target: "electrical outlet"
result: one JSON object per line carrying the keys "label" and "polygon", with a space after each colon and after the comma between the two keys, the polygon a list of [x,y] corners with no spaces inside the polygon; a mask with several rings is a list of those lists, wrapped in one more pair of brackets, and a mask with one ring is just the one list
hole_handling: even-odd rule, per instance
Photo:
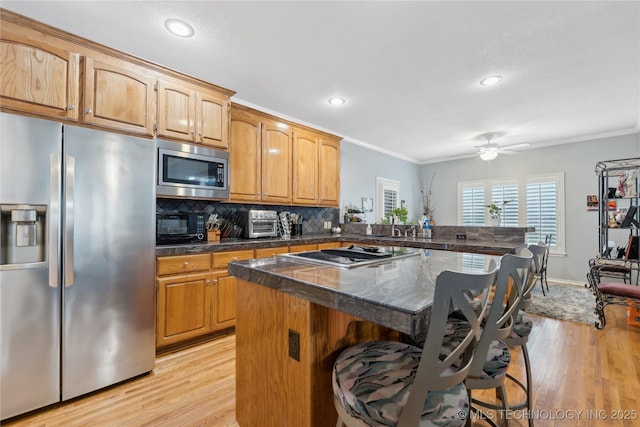
{"label": "electrical outlet", "polygon": [[300,361],[300,336],[298,332],[293,330],[289,329],[289,356],[297,361]]}

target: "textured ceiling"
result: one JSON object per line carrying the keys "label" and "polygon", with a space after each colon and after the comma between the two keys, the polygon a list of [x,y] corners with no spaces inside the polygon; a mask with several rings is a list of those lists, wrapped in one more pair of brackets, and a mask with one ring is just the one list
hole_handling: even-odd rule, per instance
{"label": "textured ceiling", "polygon": [[[420,164],[474,154],[487,131],[502,135],[492,141],[502,146],[529,143],[529,148],[603,136],[637,132],[640,127],[640,1],[497,2],[481,1],[368,2],[364,1],[333,2],[115,1],[2,1],[1,6],[39,21],[236,91],[235,101],[324,129],[347,139]],[[188,20],[196,30],[195,38],[183,39],[167,34],[162,23],[169,17]],[[503,83],[494,87],[481,87],[478,83],[482,76],[503,74]],[[326,100],[335,94],[348,99],[342,107],[331,107]]]}

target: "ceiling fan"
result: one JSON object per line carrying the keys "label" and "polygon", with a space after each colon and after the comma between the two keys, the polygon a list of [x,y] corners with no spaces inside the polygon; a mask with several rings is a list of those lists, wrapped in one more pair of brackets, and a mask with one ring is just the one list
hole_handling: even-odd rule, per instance
{"label": "ceiling fan", "polygon": [[499,154],[517,154],[513,151],[508,150],[526,147],[530,145],[527,143],[516,144],[514,145],[502,147],[495,143],[491,143],[491,139],[502,136],[501,134],[493,133],[486,133],[479,136],[478,139],[485,139],[487,143],[480,145],[474,147],[478,149],[479,157],[483,160],[487,161],[495,159]]}

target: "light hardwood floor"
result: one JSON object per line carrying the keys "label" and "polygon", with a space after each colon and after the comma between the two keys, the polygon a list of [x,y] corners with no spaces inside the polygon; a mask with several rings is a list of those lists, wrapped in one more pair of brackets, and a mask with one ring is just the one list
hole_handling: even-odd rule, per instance
{"label": "light hardwood floor", "polygon": [[[620,426],[631,427],[640,425],[640,391],[640,328],[627,327],[624,307],[608,307],[608,324],[604,330],[597,330],[592,326],[534,316],[534,326],[529,345],[534,377],[534,405],[535,425],[539,427],[572,426]],[[235,335],[229,335],[216,340],[171,353],[159,356],[153,373],[90,395],[3,423],[7,426],[236,426],[235,418]],[[527,426],[526,421],[518,419],[522,413],[511,413],[510,426]],[[516,374],[521,368],[521,356],[514,351],[512,369]],[[616,422],[612,416],[626,416],[631,419]],[[484,426],[484,422],[474,421],[473,426]],[[514,390],[509,389],[509,396],[513,398]]]}

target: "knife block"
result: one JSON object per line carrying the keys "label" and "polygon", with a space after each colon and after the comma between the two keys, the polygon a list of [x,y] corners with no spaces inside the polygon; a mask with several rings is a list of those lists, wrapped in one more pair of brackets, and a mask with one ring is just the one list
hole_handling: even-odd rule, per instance
{"label": "knife block", "polygon": [[220,234],[221,236],[220,230],[208,230],[207,233],[207,242],[210,243],[216,242],[220,242]]}

